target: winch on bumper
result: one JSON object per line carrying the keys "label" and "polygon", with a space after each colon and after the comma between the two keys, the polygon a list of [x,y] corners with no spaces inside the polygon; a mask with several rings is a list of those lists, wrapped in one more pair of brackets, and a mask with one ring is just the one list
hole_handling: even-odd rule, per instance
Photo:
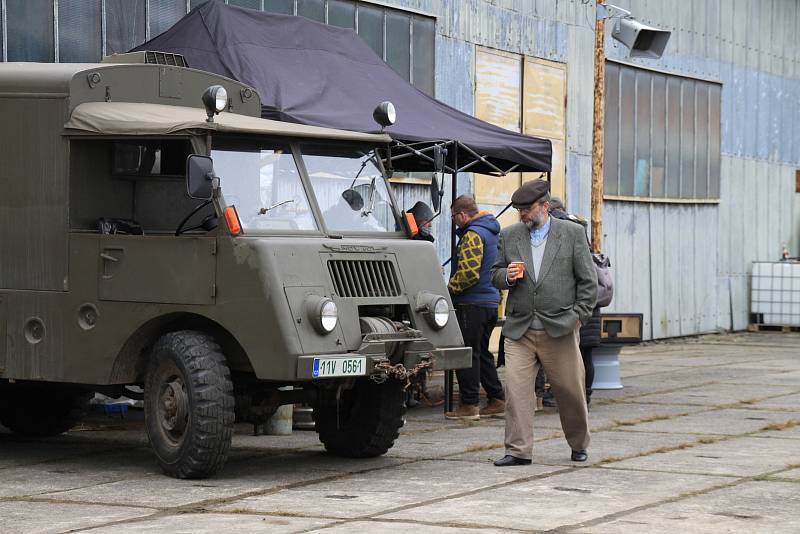
{"label": "winch on bumper", "polygon": [[402,324],[396,323],[383,318],[362,318],[362,321],[377,321],[379,326],[385,326],[388,322],[395,331],[372,332],[364,334],[361,345],[357,351],[341,354],[306,355],[298,357],[297,368],[297,379],[318,379],[353,376],[369,376],[379,383],[391,377],[402,379],[409,379],[424,369],[443,370],[469,367],[472,362],[472,350],[468,347],[437,348],[419,331]]}

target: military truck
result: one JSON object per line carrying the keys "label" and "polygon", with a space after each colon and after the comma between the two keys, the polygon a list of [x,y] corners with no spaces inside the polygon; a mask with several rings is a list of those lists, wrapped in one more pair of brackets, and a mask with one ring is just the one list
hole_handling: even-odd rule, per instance
{"label": "military truck", "polygon": [[[165,474],[183,479],[211,476],[225,464],[236,420],[261,425],[283,404],[311,404],[319,438],[330,453],[352,457],[373,457],[390,449],[403,423],[404,388],[428,370],[462,368],[470,364],[432,244],[416,240],[387,183],[384,161],[390,137],[262,120],[260,97],[253,88],[220,76],[188,68],[180,56],[148,52],[97,64],[0,64],[0,184],[0,424],[26,437],[61,434],[76,424],[94,392],[142,399],[148,439]],[[375,111],[389,123],[390,105]]]}

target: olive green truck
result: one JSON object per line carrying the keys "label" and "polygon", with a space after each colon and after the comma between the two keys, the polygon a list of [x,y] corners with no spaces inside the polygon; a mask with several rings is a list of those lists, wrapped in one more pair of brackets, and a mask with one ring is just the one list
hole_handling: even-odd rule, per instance
{"label": "olive green truck", "polygon": [[236,421],[263,424],[281,404],[311,404],[317,433],[329,453],[366,458],[387,452],[402,426],[405,388],[428,371],[470,366],[471,352],[463,343],[433,245],[417,239],[388,186],[384,160],[390,137],[264,120],[257,91],[236,81],[183,66],[180,55],[145,53],[100,64],[0,63],[0,185],[0,424],[27,437],[60,434],[76,424],[94,392],[142,398],[147,436],[165,474],[182,478],[210,477],[225,464]]}

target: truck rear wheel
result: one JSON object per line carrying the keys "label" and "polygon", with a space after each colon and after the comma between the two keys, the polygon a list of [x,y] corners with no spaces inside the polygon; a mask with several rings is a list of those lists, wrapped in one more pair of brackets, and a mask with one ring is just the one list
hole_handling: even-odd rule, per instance
{"label": "truck rear wheel", "polygon": [[366,378],[358,380],[352,389],[342,390],[338,404],[336,398],[336,390],[321,392],[318,401],[314,404],[313,416],[319,438],[329,452],[345,457],[364,458],[382,455],[390,449],[399,435],[403,422],[405,392],[400,381],[391,379],[381,384]]}
{"label": "truck rear wheel", "polygon": [[62,434],[77,424],[85,414],[91,394],[84,390],[53,385],[24,385],[16,384],[6,386],[0,390],[0,423],[16,434],[31,437],[46,437]]}
{"label": "truck rear wheel", "polygon": [[200,332],[186,330],[169,333],[161,337],[154,346],[145,382],[145,422],[149,441],[165,474],[178,478],[204,478],[215,474],[225,463],[231,443],[234,424],[234,406],[233,387],[228,366],[218,344],[209,336]]}

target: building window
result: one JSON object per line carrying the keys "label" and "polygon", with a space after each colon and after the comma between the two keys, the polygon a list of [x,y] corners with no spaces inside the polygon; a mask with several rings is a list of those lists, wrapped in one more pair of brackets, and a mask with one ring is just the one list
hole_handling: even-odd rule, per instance
{"label": "building window", "polygon": [[26,0],[6,0],[4,18],[5,25],[4,32],[7,42],[6,56],[8,61],[50,62],[54,60],[54,11],[52,2],[30,2]]}
{"label": "building window", "polygon": [[604,191],[606,199],[639,200],[662,202],[703,202],[719,200],[720,174],[720,124],[721,84],[643,69],[624,64],[608,61],[606,67],[604,142]]}
{"label": "building window", "polygon": [[[65,0],[0,0],[0,58],[6,61],[73,62],[97,62],[105,55],[124,52],[169,29],[191,9],[203,4],[206,0]],[[357,31],[364,41],[405,80],[429,95],[434,96],[435,18],[364,1],[352,0],[225,0],[230,5],[275,13],[303,16],[316,21]]]}

